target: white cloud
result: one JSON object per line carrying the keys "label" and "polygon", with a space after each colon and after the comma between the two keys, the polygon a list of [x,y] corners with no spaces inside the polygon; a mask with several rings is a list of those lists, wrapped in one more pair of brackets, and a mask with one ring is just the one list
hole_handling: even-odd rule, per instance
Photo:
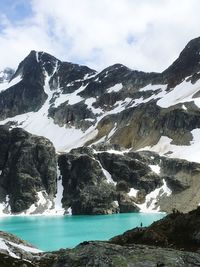
{"label": "white cloud", "polygon": [[107,0],[31,0],[33,16],[14,24],[4,18],[4,29],[0,34],[0,53],[1,57],[0,68],[4,67],[5,65],[14,66],[33,49],[46,51],[64,60],[85,64],[97,69],[101,69],[117,62],[122,63],[134,69],[149,71],[162,71],[175,59],[189,40],[199,35],[200,21],[199,14],[200,4],[199,0]]}

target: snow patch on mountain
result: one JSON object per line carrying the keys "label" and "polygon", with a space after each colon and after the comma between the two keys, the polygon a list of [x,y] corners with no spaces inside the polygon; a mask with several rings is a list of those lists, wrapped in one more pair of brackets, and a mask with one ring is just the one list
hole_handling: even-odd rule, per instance
{"label": "snow patch on mountain", "polygon": [[163,185],[159,188],[158,188],[146,195],[145,200],[146,201],[142,204],[135,204],[140,208],[140,212],[158,212],[160,211],[160,207],[156,205],[159,198],[160,197],[164,195],[169,196],[171,195],[172,191],[168,188],[165,180],[163,178]]}
{"label": "snow patch on mountain", "polygon": [[64,208],[62,206],[62,201],[64,188],[62,184],[62,176],[61,176],[59,168],[57,168],[57,193],[54,199],[54,211],[52,211],[54,214],[63,215],[65,212]]}
{"label": "snow patch on mountain", "polygon": [[[49,197],[45,190],[39,191],[37,193],[37,202],[33,204],[26,210],[22,212],[17,214],[19,216],[23,216],[32,215],[36,216],[37,215],[49,215],[53,216],[58,215],[64,215],[65,211],[62,205],[63,190],[64,190],[62,183],[62,177],[61,177],[59,169],[57,169],[57,192],[54,198],[49,198]],[[1,203],[0,204],[0,216],[7,216],[12,215],[11,213],[11,209],[9,203],[9,196],[6,196],[6,201]]]}
{"label": "snow patch on mountain", "polygon": [[194,101],[195,104],[199,107],[200,107],[200,97],[196,98],[194,98],[194,95],[198,92],[200,91],[200,80],[193,84],[186,79],[186,80],[185,80],[174,88],[169,92],[164,95],[159,101],[158,99],[157,105],[158,105],[163,108],[167,108],[171,106],[173,106],[179,103],[182,103]]}
{"label": "snow patch on mountain", "polygon": [[115,84],[115,85],[107,89],[107,92],[110,93],[115,92],[119,92],[123,87],[122,83],[118,83],[120,84]]}
{"label": "snow patch on mountain", "polygon": [[132,188],[130,188],[130,190],[127,194],[131,197],[136,197],[139,190]]}
{"label": "snow patch on mountain", "polygon": [[0,238],[0,251],[4,252],[5,250],[11,257],[15,258],[19,258],[19,256],[18,256],[10,250],[10,247],[6,244],[9,243],[8,241],[2,238]]}
{"label": "snow patch on mountain", "polygon": [[96,160],[101,168],[104,175],[106,177],[107,183],[111,183],[115,185],[117,184],[112,178],[112,176],[107,170],[103,168],[102,163],[101,165],[100,161]]}
{"label": "snow patch on mountain", "polygon": [[42,252],[41,250],[31,247],[23,245],[24,244],[17,244],[13,242],[9,241],[10,242],[6,241],[12,246],[18,248],[24,251],[36,254]]}
{"label": "snow patch on mountain", "polygon": [[70,215],[72,215],[72,208],[70,206],[67,210],[67,214]]}
{"label": "snow patch on mountain", "polygon": [[[77,94],[84,90],[86,86],[81,86],[79,89],[72,93],[68,94],[63,94],[60,88],[60,93],[58,99],[57,97],[54,103],[54,107],[58,107],[60,105],[65,102],[68,102],[69,105],[73,105],[80,102],[80,101],[85,100],[80,96]],[[59,93],[59,89],[57,92]]]}
{"label": "snow patch on mountain", "polygon": [[200,129],[195,129],[191,131],[193,138],[193,139],[194,140],[190,141],[190,145],[180,145],[180,146],[172,144],[170,142],[174,141],[166,136],[162,136],[156,145],[152,146],[148,146],[141,149],[138,151],[147,150],[153,151],[158,153],[161,155],[166,156],[172,158],[178,158],[200,163]]}
{"label": "snow patch on mountain", "polygon": [[153,172],[157,173],[155,174],[160,174],[160,166],[158,165],[149,165],[149,166]]}
{"label": "snow patch on mountain", "polygon": [[[56,72],[57,66],[56,66],[53,74],[50,77],[46,72],[45,75],[46,76],[45,81],[44,90],[48,97],[41,109],[36,112],[31,112],[15,116],[15,117],[8,118],[0,122],[0,125],[3,125],[10,121],[15,122],[20,127],[33,134],[46,137],[52,141],[57,151],[68,151],[76,147],[82,146],[87,141],[93,138],[97,135],[97,130],[94,130],[94,127],[88,129],[85,133],[80,129],[76,129],[75,127],[71,127],[65,126],[61,127],[55,124],[52,118],[48,118],[48,111],[53,94],[53,91],[50,90],[49,82],[51,78],[54,74]],[[75,92],[76,94],[85,88],[81,87],[80,89]],[[15,79],[12,81],[16,81]],[[68,98],[69,100],[69,95]]]}
{"label": "snow patch on mountain", "polygon": [[36,60],[38,63],[39,61],[39,52],[37,51],[35,52]]}
{"label": "snow patch on mountain", "polygon": [[96,98],[92,97],[91,98],[87,98],[85,101],[85,104],[88,106],[86,107],[94,113],[92,114],[102,114],[103,112],[103,110],[99,108],[96,108],[93,106],[93,102],[94,104],[96,102]]}
{"label": "snow patch on mountain", "polygon": [[18,76],[11,80],[10,82],[6,80],[5,82],[0,83],[0,92],[2,92],[15,85],[19,83],[22,79],[21,75],[18,75]]}
{"label": "snow patch on mountain", "polygon": [[117,129],[117,124],[116,122],[113,128],[112,128],[107,137],[108,139],[108,140],[113,136]]}
{"label": "snow patch on mountain", "polygon": [[162,85],[161,84],[155,85],[149,84],[144,87],[139,89],[140,92],[152,91],[159,90],[163,91],[167,89],[167,85],[166,84]]}

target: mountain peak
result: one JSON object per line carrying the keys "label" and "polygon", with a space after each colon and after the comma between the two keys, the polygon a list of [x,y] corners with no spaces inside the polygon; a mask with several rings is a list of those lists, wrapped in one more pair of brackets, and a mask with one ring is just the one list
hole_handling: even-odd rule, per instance
{"label": "mountain peak", "polygon": [[31,51],[28,55],[19,65],[13,77],[14,78],[20,75],[25,78],[25,79],[30,77],[31,76],[35,76],[33,77],[39,76],[45,71],[50,75],[52,74],[54,70],[56,65],[61,62],[61,61],[56,58],[53,56],[45,52],[40,51],[40,52],[33,50],[31,50]]}
{"label": "mountain peak", "polygon": [[200,36],[196,38],[191,40],[185,47],[180,54],[178,58],[174,61],[172,65],[167,68],[163,73],[164,77],[169,81],[167,82],[172,83],[176,80],[175,84],[180,83],[183,79],[196,73],[200,71]]}

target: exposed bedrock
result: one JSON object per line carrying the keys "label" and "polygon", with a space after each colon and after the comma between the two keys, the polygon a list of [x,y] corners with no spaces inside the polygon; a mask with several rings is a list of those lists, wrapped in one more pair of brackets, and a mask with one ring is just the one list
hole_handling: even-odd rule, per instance
{"label": "exposed bedrock", "polygon": [[[185,212],[197,207],[200,202],[199,189],[200,191],[200,164],[178,159],[170,159],[149,151],[131,152],[123,152],[119,145],[113,145],[111,144],[107,146],[103,145],[97,145],[93,148],[85,147],[74,149],[69,152],[58,155],[58,161],[64,189],[62,202],[66,211],[71,207],[74,214],[104,214],[120,212],[131,212],[140,210],[137,205],[144,203],[148,194],[163,186],[163,181],[165,181],[168,188],[173,192],[169,196],[164,192],[156,196],[157,198],[153,209],[159,206],[161,211],[171,212],[172,208]],[[57,190],[56,186],[57,176],[57,158],[54,147],[50,141],[45,138],[32,135],[17,127],[10,131],[4,126],[0,126],[0,194],[1,202],[9,199],[9,203],[13,213],[21,212],[27,209],[38,200],[37,192],[45,190],[49,198],[53,199]],[[115,149],[116,153],[112,152],[111,148]],[[134,188],[135,194],[131,193]],[[146,203],[147,207],[151,203]]]}
{"label": "exposed bedrock", "polygon": [[9,197],[9,203],[11,207],[11,211],[15,213],[23,211],[28,208],[37,201],[37,191],[45,190],[49,196],[53,196],[56,192],[57,167],[55,149],[50,141],[43,137],[35,136],[19,128],[16,128],[10,131],[0,128],[0,132],[4,134],[2,138],[0,136],[0,141],[4,142],[3,145],[0,145],[2,152],[0,156],[1,172],[0,178],[1,198],[7,194]]}
{"label": "exposed bedrock", "polygon": [[71,153],[60,155],[58,159],[58,163],[60,168],[63,181],[64,190],[63,195],[63,204],[66,209],[71,207],[73,214],[103,214],[114,213],[118,211],[118,208],[114,201],[117,200],[114,184],[108,184],[100,166],[98,162],[94,158],[90,149],[84,148],[83,150],[75,149],[70,152]]}
{"label": "exposed bedrock", "polygon": [[200,260],[199,253],[196,253],[156,247],[155,246],[135,245],[123,246],[112,244],[105,242],[95,241],[97,242],[84,242],[79,245],[75,248],[70,250],[61,250],[57,252],[49,253],[44,254],[32,261],[34,267],[36,266],[47,267],[59,267],[63,266],[68,267],[87,267],[91,266],[114,267],[128,267],[132,266],[137,267],[162,267],[166,266],[181,267],[190,267],[199,266]]}
{"label": "exposed bedrock", "polygon": [[158,246],[167,247],[189,251],[199,251],[200,245],[200,207],[190,212],[185,214],[178,211],[174,209],[173,213],[168,215],[162,219],[153,223],[149,227],[139,228],[138,227],[131,230],[127,231],[123,234],[115,237],[110,240],[110,242],[116,244],[121,245],[138,244],[153,245]]}
{"label": "exposed bedrock", "polygon": [[15,85],[0,93],[0,119],[2,120],[8,117],[11,117],[20,114],[32,111],[37,111],[43,104],[47,98],[47,96],[43,89],[45,77],[42,64],[37,63],[35,53],[33,50],[20,64],[16,72],[13,76],[12,79],[19,77],[21,77],[21,81]]}
{"label": "exposed bedrock", "polygon": [[[189,162],[185,160],[175,159],[169,159],[165,157],[161,157],[156,153],[147,151],[135,152],[115,153],[103,151],[97,151],[87,146],[82,148],[74,149],[69,152],[59,155],[58,160],[59,166],[63,180],[64,191],[63,196],[63,203],[66,210],[71,206],[73,214],[102,214],[118,212],[132,212],[140,210],[137,205],[144,203],[146,196],[155,190],[162,187],[164,180],[171,191],[171,195],[168,195],[160,189],[160,193],[157,197],[154,209],[160,206],[161,211],[171,212],[174,207],[185,212],[197,207],[200,202],[200,197],[198,193],[200,186],[200,164]],[[131,189],[137,190],[135,194],[131,195]],[[147,206],[151,204],[150,201]]]}
{"label": "exposed bedrock", "polygon": [[90,127],[92,124],[90,120],[95,118],[95,117],[91,110],[87,109],[87,105],[83,102],[72,105],[70,105],[66,102],[62,104],[57,108],[51,107],[49,110],[49,116],[53,118],[55,123],[61,126],[67,125],[68,127],[75,126],[76,128],[84,130]]}
{"label": "exposed bedrock", "polygon": [[[158,143],[159,139],[163,136],[166,136],[172,139],[172,144],[181,145],[189,145],[191,140],[193,139],[191,132],[192,130],[200,127],[200,113],[198,109],[195,109],[190,112],[183,110],[180,105],[164,109],[158,106],[155,101],[150,101],[150,102],[141,104],[136,107],[129,108],[119,113],[105,116],[97,125],[98,133],[95,138],[88,143],[91,143],[105,137],[105,141],[115,144],[119,144],[123,147],[137,149],[147,146],[152,146]],[[111,137],[108,136],[112,129],[115,129]]]}

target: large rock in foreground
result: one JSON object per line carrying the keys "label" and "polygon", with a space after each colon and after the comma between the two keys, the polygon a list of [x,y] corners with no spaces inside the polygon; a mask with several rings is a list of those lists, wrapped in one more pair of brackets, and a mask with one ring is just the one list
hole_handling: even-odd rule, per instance
{"label": "large rock in foreground", "polygon": [[9,267],[13,266],[18,267],[26,267],[33,266],[31,263],[32,259],[41,252],[41,251],[35,248],[30,244],[26,242],[11,234],[0,231],[0,266],[3,267]]}
{"label": "large rock in foreground", "polygon": [[127,245],[135,243],[140,244],[153,245],[187,250],[194,251],[199,251],[200,247],[200,208],[199,208],[186,214],[184,214],[174,210],[173,213],[145,228],[135,228],[126,232],[123,234],[115,237],[110,240],[111,243],[123,245]]}
{"label": "large rock in foreground", "polygon": [[30,267],[28,266],[37,267],[84,267],[128,267],[132,266],[137,267],[162,267],[166,266],[179,267],[190,267],[199,266],[200,262],[200,254],[198,253],[187,252],[149,246],[138,245],[126,246],[115,245],[100,241],[98,242],[86,242],[79,245],[73,249],[62,250],[51,253],[43,253],[32,258],[31,263],[26,261],[13,258],[0,253],[1,267],[8,267],[12,266],[23,267]]}
{"label": "large rock in foreground", "polygon": [[[55,255],[46,255],[40,259],[39,263],[44,267],[51,267],[49,266],[58,267],[64,266],[67,267],[95,267],[128,267],[132,266],[137,267],[156,267],[154,266],[161,267],[167,266],[180,267],[186,267],[199,266],[200,262],[200,254],[196,253],[184,252],[170,249],[166,249],[147,246],[135,245],[126,247],[100,242],[87,242],[76,247],[75,249],[66,251],[61,251]],[[53,263],[51,266],[51,261]]]}

